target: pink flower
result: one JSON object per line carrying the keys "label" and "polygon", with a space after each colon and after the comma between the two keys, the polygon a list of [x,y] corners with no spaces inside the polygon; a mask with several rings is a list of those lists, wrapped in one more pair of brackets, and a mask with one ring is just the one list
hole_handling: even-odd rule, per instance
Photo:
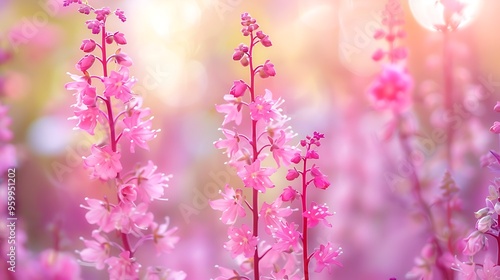
{"label": "pink flower", "polygon": [[486,255],[483,267],[477,270],[477,274],[481,280],[496,280],[500,279],[500,266],[499,266],[492,262],[488,255],[487,257]]}
{"label": "pink flower", "polygon": [[64,87],[68,90],[76,90],[77,101],[76,106],[80,106],[85,105],[91,107],[96,107],[96,101],[97,97],[96,92],[96,88],[90,85],[84,77],[79,76],[75,75],[70,75],[76,81],[67,83]]}
{"label": "pink flower", "polygon": [[496,121],[495,121],[493,125],[490,128],[490,132],[497,134],[500,134],[500,122]]}
{"label": "pink flower", "polygon": [[272,168],[261,168],[261,162],[259,158],[255,162],[250,165],[246,165],[237,172],[238,176],[242,179],[246,187],[250,187],[260,191],[264,193],[266,190],[266,188],[273,188],[274,185],[268,176],[271,176],[276,170]]}
{"label": "pink flower", "polygon": [[226,149],[225,153],[229,156],[227,157],[232,157],[239,150],[239,146],[240,138],[236,132],[226,129],[220,129],[223,133],[226,138],[227,139],[218,139],[220,140],[214,142],[214,146],[218,149]]}
{"label": "pink flower", "polygon": [[98,9],[97,9],[94,11],[96,15],[96,19],[100,21],[104,21],[110,13],[110,12],[109,8],[105,7],[106,8]]}
{"label": "pink flower", "polygon": [[245,53],[247,53],[249,50],[248,46],[244,45],[245,44],[240,44],[237,49],[236,47],[234,50],[235,52],[233,54],[233,60],[238,61],[242,59]]}
{"label": "pink flower", "polygon": [[303,217],[307,218],[307,226],[310,228],[315,227],[319,222],[323,222],[326,226],[330,227],[332,226],[326,219],[326,217],[334,215],[329,212],[328,211],[328,207],[325,202],[325,204],[321,206],[317,205],[317,203],[312,201],[311,206],[308,210],[303,213]]}
{"label": "pink flower", "polygon": [[225,114],[224,120],[222,124],[223,126],[228,123],[232,121],[234,121],[236,125],[240,125],[242,120],[242,112],[241,107],[242,103],[240,98],[236,98],[233,96],[229,94],[228,94],[224,96],[224,98],[228,103],[219,105],[216,105],[216,108],[217,112]]}
{"label": "pink flower", "polygon": [[86,55],[82,58],[79,61],[76,65],[76,68],[81,71],[84,72],[88,70],[93,64],[95,60],[95,56],[90,54],[89,54],[87,55]]}
{"label": "pink flower", "polygon": [[272,46],[272,42],[270,41],[269,36],[265,34],[261,31],[258,31],[256,34],[256,35],[260,40],[261,44],[265,47],[269,47]]}
{"label": "pink flower", "polygon": [[136,263],[134,259],[130,257],[130,251],[124,251],[119,254],[119,257],[111,257],[105,261],[109,268],[108,267],[109,278],[114,280],[125,279],[129,279],[131,280],[139,278],[138,275],[140,264]]}
{"label": "pink flower", "polygon": [[98,225],[100,230],[107,232],[114,230],[114,225],[111,219],[111,211],[113,207],[110,205],[108,201],[105,202],[97,199],[93,199],[85,198],[86,201],[89,206],[79,205],[83,208],[89,210],[85,215],[86,220],[90,224],[94,224]]}
{"label": "pink flower", "polygon": [[275,244],[273,247],[273,249],[281,251],[286,251],[293,250],[296,252],[300,251],[301,246],[301,242],[300,233],[296,230],[297,226],[295,223],[287,223],[286,221],[282,221],[276,226],[271,228],[272,234],[275,239]]}
{"label": "pink flower", "polygon": [[118,8],[115,12],[115,15],[123,22],[127,21],[126,20],[126,16],[124,15],[124,11],[119,9]]}
{"label": "pink flower", "polygon": [[238,217],[245,217],[246,214],[243,206],[244,200],[243,192],[241,189],[237,189],[236,191],[227,184],[226,184],[224,192],[220,191],[219,192],[223,197],[223,199],[214,200],[209,202],[212,209],[222,211],[221,221],[225,224],[234,224]]}
{"label": "pink flower", "polygon": [[265,229],[268,234],[271,234],[271,227],[278,227],[282,221],[285,221],[285,217],[289,216],[295,211],[288,206],[284,208],[281,207],[283,201],[279,197],[271,204],[264,202],[260,211],[260,217],[264,219]]}
{"label": "pink flower", "polygon": [[147,211],[148,205],[145,203],[141,203],[136,207],[131,204],[121,203],[113,208],[111,215],[111,220],[114,224],[114,228],[119,231],[125,234],[136,233],[140,232],[141,229],[145,229],[149,227],[153,222],[154,215],[150,212]]}
{"label": "pink flower", "polygon": [[336,265],[342,267],[342,264],[337,260],[338,256],[342,254],[342,250],[343,249],[339,248],[335,250],[330,242],[325,245],[321,244],[319,248],[314,251],[313,257],[316,261],[316,267],[315,272],[320,273],[326,267],[331,274],[332,265]]}
{"label": "pink flower", "polygon": [[79,251],[80,256],[84,262],[90,263],[94,265],[96,269],[101,270],[105,267],[105,260],[109,258],[110,254],[111,246],[109,242],[106,238],[102,236],[98,230],[94,230],[92,233],[93,240],[86,240],[82,238],[86,248],[80,252]]}
{"label": "pink flower", "polygon": [[280,129],[278,135],[280,136],[276,139],[269,138],[271,146],[270,150],[272,153],[275,161],[280,168],[282,162],[287,167],[296,156],[296,149],[286,145],[285,144],[291,139],[283,129]]}
{"label": "pink flower", "polygon": [[286,174],[286,178],[288,181],[292,181],[299,177],[300,175],[296,169],[289,169],[287,175]]}
{"label": "pink flower", "polygon": [[92,33],[95,34],[99,34],[102,26],[102,22],[97,20],[87,20],[86,23],[88,29],[92,30]]}
{"label": "pink flower", "polygon": [[231,227],[228,229],[228,233],[229,241],[225,242],[224,248],[230,251],[233,258],[237,256],[242,254],[248,258],[253,256],[257,243],[258,242],[257,237],[253,236],[249,228],[246,224],[242,224],[241,228]]}
{"label": "pink flower", "polygon": [[311,173],[313,177],[314,177],[313,182],[316,188],[323,189],[323,190],[328,188],[330,185],[329,181],[328,181],[326,176],[322,173],[316,165],[313,165],[311,169]]}
{"label": "pink flower", "polygon": [[249,104],[250,113],[252,120],[258,121],[263,118],[266,123],[272,120],[280,120],[282,117],[279,107],[282,103],[280,99],[276,102],[272,99],[272,95],[271,91],[267,90],[264,96],[256,96],[254,102]]}
{"label": "pink flower", "polygon": [[492,215],[488,215],[484,217],[483,217],[478,220],[476,224],[476,229],[477,227],[478,231],[485,233],[489,230],[490,230],[492,225],[493,225],[493,220],[491,216]]}
{"label": "pink flower", "polygon": [[81,6],[78,10],[78,12],[83,13],[81,14],[89,15],[91,11],[90,7],[88,6]]}
{"label": "pink flower", "polygon": [[369,94],[374,104],[375,108],[380,109],[395,109],[400,111],[406,108],[409,102],[409,95],[413,85],[412,77],[408,74],[406,70],[400,66],[392,64],[384,66],[382,72],[377,79],[373,82],[368,91]]}
{"label": "pink flower", "polygon": [[110,146],[106,146],[100,147],[94,144],[91,148],[91,155],[85,158],[84,159],[84,166],[92,169],[92,177],[101,179],[102,180],[107,180],[116,178],[118,173],[122,170],[122,166],[120,160],[121,156],[119,152],[113,152]]}
{"label": "pink flower", "polygon": [[96,45],[96,42],[94,40],[90,39],[84,39],[80,48],[82,51],[87,52],[85,53],[91,52],[95,49]]}
{"label": "pink flower", "polygon": [[113,36],[114,39],[116,43],[120,45],[124,45],[128,43],[127,42],[123,33],[119,32],[115,32]]}
{"label": "pink flower", "polygon": [[295,152],[293,156],[290,160],[292,163],[298,164],[302,159],[301,155],[299,154],[301,153]]}
{"label": "pink flower", "polygon": [[168,187],[167,183],[170,177],[162,173],[157,173],[157,168],[152,161],[148,161],[148,164],[137,169],[135,173],[136,178],[137,182],[138,190],[139,197],[146,203],[151,201],[155,199],[160,199],[164,194],[164,190]]}
{"label": "pink flower", "polygon": [[487,246],[487,239],[484,233],[483,233],[479,231],[473,231],[465,240],[466,243],[463,252],[463,254],[467,256],[473,256],[483,249],[483,248]]}
{"label": "pink flower", "polygon": [[270,63],[270,60],[266,60],[265,64],[264,64],[259,72],[260,76],[263,78],[267,78],[271,76],[275,76],[276,74],[276,72],[274,68],[274,64]]}
{"label": "pink flower", "polygon": [[125,67],[129,67],[133,65],[133,63],[130,57],[125,53],[120,51],[114,55],[114,58],[116,62],[117,63],[121,66]]}
{"label": "pink flower", "polygon": [[118,72],[112,71],[110,75],[104,79],[104,84],[106,88],[104,92],[105,96],[114,96],[124,102],[130,101],[132,92],[131,93],[131,88],[136,82],[135,78],[129,78],[129,70],[125,67],[121,67]]}
{"label": "pink flower", "polygon": [[128,203],[133,203],[137,198],[137,186],[134,184],[129,184],[123,184],[119,186],[118,191],[118,196],[121,202]]}
{"label": "pink flower", "polygon": [[152,223],[153,239],[158,254],[169,253],[174,249],[175,245],[179,240],[180,237],[172,235],[178,230],[177,226],[167,231],[169,224],[169,219],[165,217],[166,223],[158,225],[157,223]]}
{"label": "pink flower", "polygon": [[372,58],[374,61],[378,61],[382,59],[385,55],[385,53],[382,49],[378,49],[372,56]]}
{"label": "pink flower", "polygon": [[230,94],[237,98],[243,96],[248,87],[244,81],[242,80],[238,80],[240,81],[234,81],[233,85],[230,90]]}
{"label": "pink flower", "polygon": [[456,270],[457,271],[464,276],[460,279],[469,280],[475,280],[477,279],[477,275],[475,271],[475,267],[476,267],[475,263],[467,263],[461,262],[455,255],[455,261],[453,264],[452,269]]}
{"label": "pink flower", "polygon": [[76,126],[80,129],[87,131],[90,135],[94,135],[94,131],[98,121],[101,111],[96,107],[89,107],[86,109],[78,109],[73,112],[78,120],[78,122]]}
{"label": "pink flower", "polygon": [[147,142],[155,138],[156,138],[158,130],[151,129],[152,121],[153,117],[143,121],[142,119],[150,114],[150,109],[140,109],[136,108],[123,119],[125,126],[123,133],[123,137],[130,139],[130,150],[133,154],[135,151],[135,145],[146,150],[150,150],[149,149]]}
{"label": "pink flower", "polygon": [[73,254],[69,254],[53,250],[54,249],[48,249],[42,252],[41,251],[38,267],[36,267],[36,276],[29,277],[29,279],[34,279],[34,277],[40,277],[37,279],[46,279],[69,280],[74,280],[81,279],[80,273],[80,266],[77,261],[74,257]]}
{"label": "pink flower", "polygon": [[247,13],[243,13],[241,16],[241,22],[242,26],[244,26],[242,30],[241,30],[243,35],[246,36],[250,35],[250,33],[258,29],[260,25],[256,24],[256,20],[253,18]]}
{"label": "pink flower", "polygon": [[299,195],[297,191],[290,186],[286,187],[288,188],[285,188],[280,196],[281,199],[286,202],[287,201],[293,202],[296,198]]}

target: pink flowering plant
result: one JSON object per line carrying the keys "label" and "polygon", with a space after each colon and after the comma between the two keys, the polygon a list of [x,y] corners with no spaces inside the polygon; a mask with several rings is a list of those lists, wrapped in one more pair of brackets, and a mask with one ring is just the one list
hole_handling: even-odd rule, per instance
{"label": "pink flowering plant", "polygon": [[[404,23],[401,4],[398,0],[389,0],[384,9],[382,23],[386,28],[375,31],[374,38],[380,40],[384,40],[388,46],[387,50],[379,49],[373,54],[372,59],[376,61],[382,61],[386,59],[380,74],[369,88],[368,93],[375,109],[383,111],[388,110],[392,112],[392,118],[382,136],[383,140],[389,140],[394,134],[397,138],[409,169],[408,182],[416,207],[416,212],[421,215],[426,223],[427,241],[423,247],[419,256],[415,258],[415,265],[405,276],[411,279],[434,279],[439,276],[443,279],[453,279],[454,273],[451,268],[454,256],[460,251],[461,245],[460,237],[463,231],[458,221],[462,207],[461,200],[458,195],[459,189],[452,177],[451,173],[447,171],[438,185],[438,190],[423,185],[420,178],[419,171],[414,163],[413,137],[417,134],[408,122],[407,111],[411,104],[410,94],[413,89],[413,79],[406,69],[407,52],[405,47],[399,45],[399,40],[407,35],[402,27]],[[434,192],[432,201],[426,201],[424,189],[429,189]],[[388,182],[394,184],[398,183],[396,178],[386,177]]]}
{"label": "pink flowering plant", "polygon": [[[222,212],[221,221],[228,226],[228,241],[223,246],[240,265],[238,270],[219,267],[220,275],[216,280],[231,279],[252,279],[245,275],[253,274],[253,279],[309,279],[309,265],[312,259],[316,262],[316,272],[322,272],[325,267],[331,273],[333,265],[341,265],[337,258],[342,252],[341,248],[336,248],[330,243],[322,244],[309,255],[308,246],[308,229],[320,224],[330,227],[327,217],[332,216],[327,206],[307,201],[307,187],[314,185],[318,189],[326,190],[330,184],[327,178],[316,165],[308,166],[307,161],[320,158],[316,150],[324,135],[316,132],[299,143],[305,151],[302,155],[301,149],[289,144],[295,135],[287,124],[290,118],[283,114],[283,99],[275,97],[271,91],[266,89],[263,94],[257,94],[255,84],[258,77],[265,79],[276,75],[274,64],[267,60],[262,64],[256,65],[253,55],[256,46],[271,47],[272,43],[268,35],[259,30],[259,25],[247,12],[241,15],[242,34],[249,39],[249,45],[241,44],[233,52],[233,59],[249,69],[249,81],[239,80],[234,81],[229,93],[224,96],[225,103],[215,106],[218,112],[225,115],[221,130],[225,137],[215,142],[215,147],[224,150],[229,159],[227,163],[235,169],[244,186],[251,190],[251,199],[247,200],[244,189],[236,188],[226,185],[221,193],[222,198],[210,202],[211,207]],[[275,187],[271,177],[280,168],[292,165],[303,163],[300,168],[289,169],[285,179],[292,181],[300,178],[301,185],[300,192],[290,186],[283,189],[280,196],[270,203],[261,201],[259,197],[269,189]],[[301,203],[300,213],[302,224],[290,221],[297,209],[283,205],[300,197]],[[251,226],[245,218],[249,212],[251,216]],[[270,155],[274,164],[268,165]],[[244,127],[245,122],[249,124],[249,131]],[[302,258],[302,270],[299,265]]]}
{"label": "pink flowering plant", "polygon": [[[499,222],[500,208],[500,178],[496,177],[488,187],[488,194],[485,199],[485,206],[474,213],[476,220],[475,227],[464,240],[465,245],[461,254],[467,259],[463,262],[457,257],[453,267],[457,271],[468,279],[500,279],[500,226]],[[500,155],[494,151],[490,151],[490,154],[483,159],[483,165],[488,167],[497,174],[500,169]],[[489,130],[495,134],[500,134],[500,131],[497,130],[498,122],[495,121]],[[496,254],[491,252],[489,244],[492,240],[496,249]],[[494,107],[494,112],[500,112],[500,101]]]}
{"label": "pink flowering plant", "polygon": [[[179,239],[176,235],[177,227],[169,227],[169,219],[165,218],[164,222],[155,222],[155,216],[149,209],[151,203],[159,199],[163,202],[169,176],[159,172],[157,166],[151,161],[138,165],[133,170],[124,170],[121,153],[122,144],[127,146],[133,154],[137,147],[148,150],[148,142],[156,137],[159,130],[152,129],[152,118],[150,109],[142,107],[142,98],[134,93],[132,88],[136,80],[130,73],[132,59],[120,49],[128,43],[123,32],[109,32],[106,27],[107,21],[114,17],[125,23],[126,19],[124,12],[119,9],[112,11],[108,8],[96,9],[86,3],[76,0],[65,0],[64,6],[74,3],[81,4],[78,12],[95,17],[86,21],[86,25],[96,37],[83,40],[80,48],[85,54],[76,65],[79,74],[69,74],[73,81],[66,84],[67,89],[75,92],[76,102],[73,106],[78,128],[93,136],[99,126],[104,128],[108,133],[107,139],[102,143],[92,145],[89,156],[84,157],[83,165],[90,171],[91,177],[112,185],[116,191],[116,197],[86,198],[86,204],[81,206],[89,211],[84,215],[88,223],[97,226],[89,239],[81,239],[86,247],[78,252],[82,262],[92,266],[99,270],[107,269],[110,279],[138,279],[142,275],[142,279],[185,279],[185,273],[172,271],[163,267],[147,267],[143,269],[140,261],[134,256],[144,243],[150,241],[155,245],[157,254],[171,253]],[[102,68],[100,74],[91,74],[96,67]],[[115,44],[119,48],[111,54],[109,49]]]}

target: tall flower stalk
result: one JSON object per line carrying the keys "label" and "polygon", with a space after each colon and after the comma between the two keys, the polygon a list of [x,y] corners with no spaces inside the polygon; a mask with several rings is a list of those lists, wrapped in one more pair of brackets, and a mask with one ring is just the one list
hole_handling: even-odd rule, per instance
{"label": "tall flower stalk", "polygon": [[[269,36],[260,31],[257,22],[247,12],[241,15],[242,34],[249,39],[249,45],[241,44],[233,52],[233,60],[241,62],[242,67],[249,67],[249,82],[242,80],[234,81],[229,93],[224,96],[226,103],[216,106],[217,111],[225,115],[221,130],[225,137],[215,142],[216,148],[224,149],[229,158],[228,164],[235,168],[245,187],[251,188],[251,200],[247,201],[244,189],[234,189],[227,184],[221,193],[223,198],[209,202],[211,207],[222,212],[221,221],[230,226],[228,230],[229,241],[223,246],[231,252],[232,257],[239,260],[241,273],[235,270],[219,267],[221,275],[217,280],[228,279],[251,279],[243,274],[252,274],[254,279],[301,279],[297,256],[303,255],[303,271],[305,279],[309,279],[309,260],[314,256],[317,261],[318,273],[325,267],[330,268],[332,264],[341,264],[336,260],[342,249],[333,250],[332,244],[321,245],[312,255],[307,255],[308,247],[308,227],[314,226],[320,221],[327,223],[325,218],[331,215],[325,207],[313,204],[307,209],[306,188],[313,181],[326,189],[329,185],[327,178],[314,166],[310,168],[306,165],[311,153],[315,159],[319,157],[312,147],[319,146],[319,140],[325,136],[318,133],[304,141],[302,147],[307,147],[307,155],[302,156],[299,149],[288,144],[295,135],[287,123],[290,119],[285,115],[280,107],[284,101],[280,98],[273,98],[272,92],[266,89],[264,94],[258,94],[255,89],[256,79],[276,76],[274,65],[268,59],[262,64],[256,64],[253,56],[256,46],[268,47],[272,46]],[[259,196],[275,186],[270,177],[281,167],[300,162],[304,161],[303,170],[290,169],[287,180],[294,180],[302,173],[302,192],[298,192],[291,187],[285,188],[282,194],[271,203],[261,202]],[[289,206],[282,208],[283,202],[292,201],[299,193],[302,198],[302,232],[297,225],[286,220],[296,211]],[[239,226],[235,225],[238,219],[246,216],[248,210],[251,215],[251,227],[244,223]],[[271,154],[276,167],[265,167],[266,159]],[[314,180],[307,181],[307,173],[313,174]],[[248,122],[248,131],[241,125]]]}
{"label": "tall flower stalk", "polygon": [[[150,108],[142,108],[142,98],[133,92],[132,88],[137,80],[129,75],[133,60],[120,48],[128,43],[122,31],[110,32],[106,26],[108,20],[113,16],[123,22],[127,21],[123,11],[118,9],[113,12],[107,7],[99,9],[77,0],[65,0],[65,6],[75,3],[80,4],[79,12],[88,15],[94,15],[95,19],[86,20],[86,27],[96,36],[96,40],[91,38],[83,40],[80,49],[86,54],[75,64],[81,75],[69,74],[74,81],[66,84],[66,89],[74,91],[77,102],[73,106],[78,128],[92,135],[98,125],[106,128],[108,136],[105,142],[92,145],[90,155],[84,158],[83,165],[90,170],[92,178],[107,182],[115,188],[116,196],[102,199],[86,198],[86,205],[81,206],[88,210],[86,217],[87,222],[98,227],[92,234],[92,239],[82,239],[86,248],[79,252],[82,261],[100,270],[107,268],[110,279],[139,279],[139,275],[144,275],[144,280],[152,277],[174,279],[185,279],[185,273],[172,271],[162,267],[148,267],[140,273],[141,265],[135,254],[145,241],[153,241],[158,255],[171,252],[179,239],[175,234],[177,227],[169,229],[169,219],[165,218],[165,223],[154,222],[154,214],[147,209],[154,200],[165,200],[164,193],[170,176],[158,172],[153,162],[149,160],[146,164],[138,163],[134,169],[124,172],[120,150],[122,145],[128,145],[131,153],[135,152],[136,147],[148,150],[148,142],[156,137],[159,130],[152,129],[152,118]],[[89,73],[94,69],[96,64],[101,66],[101,75]],[[114,43],[119,47],[113,53],[109,49]]]}

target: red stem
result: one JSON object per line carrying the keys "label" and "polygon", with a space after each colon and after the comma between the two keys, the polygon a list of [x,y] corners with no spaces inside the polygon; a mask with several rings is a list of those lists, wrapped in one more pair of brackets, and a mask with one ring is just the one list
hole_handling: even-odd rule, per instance
{"label": "red stem", "polygon": [[[251,96],[251,102],[254,102],[255,98],[255,90],[254,86],[255,82],[255,75],[253,65],[252,51],[254,46],[253,42],[254,38],[253,31],[250,35],[251,41],[248,56],[249,60],[250,76],[250,85],[249,89]],[[253,236],[258,237],[258,231],[259,209],[258,198],[259,192],[255,189],[253,189],[252,194],[252,200],[253,222]],[[252,119],[252,126],[251,130],[252,136],[252,141],[251,141],[253,152],[252,163],[255,162],[258,156],[257,141],[257,122]],[[254,254],[254,280],[259,280],[260,278],[259,263],[260,259],[258,251],[258,246],[256,246]]]}
{"label": "red stem", "polygon": [[[105,102],[108,115],[108,122],[110,130],[110,140],[112,151],[115,152],[117,151],[117,143],[115,127],[115,120],[113,116],[111,97],[104,96],[104,102]],[[106,45],[106,35],[105,20],[104,20],[101,32],[101,37],[102,45],[101,49],[102,53],[102,58],[103,76],[106,77],[108,76],[107,62]],[[122,241],[124,250],[129,251],[130,253],[130,258],[132,258],[134,253],[131,249],[128,238],[127,234],[122,232],[120,233]],[[119,202],[121,200],[118,198]],[[118,173],[117,179],[119,175]]]}
{"label": "red stem", "polygon": [[496,236],[497,246],[497,265],[500,265],[500,236]]}
{"label": "red stem", "polygon": [[[303,236],[302,240],[303,244],[303,267],[305,280],[309,280],[309,271],[308,266],[309,262],[308,253],[308,236],[307,217],[303,216],[303,222],[302,226]],[[302,213],[306,212],[307,206],[307,181],[306,177],[307,173],[307,160],[305,157],[303,161],[302,182]],[[310,147],[309,144],[307,151]]]}

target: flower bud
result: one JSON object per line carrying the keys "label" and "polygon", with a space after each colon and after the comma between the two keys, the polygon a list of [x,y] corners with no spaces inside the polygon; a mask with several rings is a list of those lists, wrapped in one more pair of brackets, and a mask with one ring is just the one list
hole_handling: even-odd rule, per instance
{"label": "flower bud", "polygon": [[289,201],[293,202],[296,198],[298,194],[297,191],[290,186],[288,186],[288,187],[284,189],[282,194],[280,196],[282,201]]}
{"label": "flower bud", "polygon": [[86,55],[81,59],[80,59],[76,66],[77,69],[83,72],[87,71],[93,64],[95,60],[95,59],[94,55]]}
{"label": "flower bud", "polygon": [[500,112],[500,101],[497,101],[496,105],[494,107],[494,111],[496,112]]}
{"label": "flower bud", "polygon": [[84,39],[80,48],[82,51],[87,52],[85,53],[91,52],[95,49],[96,45],[96,42],[94,40],[90,39]]}
{"label": "flower bud", "polygon": [[290,161],[293,163],[297,164],[301,161],[301,157],[300,153],[295,153],[293,157]]}
{"label": "flower bud", "polygon": [[488,214],[489,210],[489,208],[487,207],[485,207],[479,210],[474,213],[476,218],[476,219],[480,219]]}
{"label": "flower bud", "polygon": [[128,43],[127,42],[125,38],[123,33],[119,32],[115,32],[113,36],[116,43],[120,45],[124,45]]}
{"label": "flower bud", "polygon": [[300,174],[296,171],[298,170],[293,169],[289,169],[287,175],[286,174],[286,178],[288,181],[292,181],[297,178],[298,178]]}
{"label": "flower bud", "polygon": [[490,132],[497,134],[500,134],[500,122],[495,121],[493,125],[490,128]]}
{"label": "flower bud", "polygon": [[477,229],[482,232],[484,233],[490,230],[491,226],[493,222],[491,216],[489,215],[487,215],[478,220],[477,225]]}
{"label": "flower bud", "polygon": [[237,98],[243,96],[246,90],[247,90],[247,86],[245,82],[242,80],[238,80],[240,81],[234,81],[232,88],[231,86],[230,94]]}

